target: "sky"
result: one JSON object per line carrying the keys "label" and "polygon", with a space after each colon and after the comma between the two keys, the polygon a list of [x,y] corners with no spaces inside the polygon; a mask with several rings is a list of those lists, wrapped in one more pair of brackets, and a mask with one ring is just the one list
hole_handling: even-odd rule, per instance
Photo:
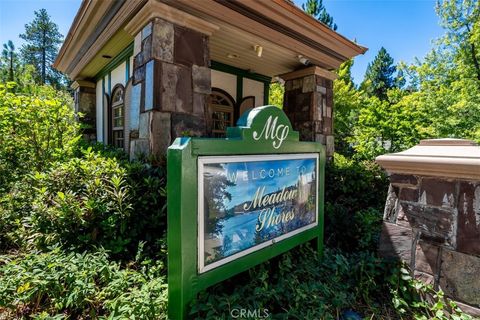
{"label": "sky", "polygon": [[17,36],[25,31],[25,25],[33,20],[35,16],[34,12],[43,8],[46,9],[52,20],[58,25],[60,34],[66,36],[69,29],[80,6],[81,0],[0,0],[0,45],[6,42],[11,39],[18,49],[24,41]]}
{"label": "sky", "polygon": [[[328,12],[332,15],[338,27],[337,32],[352,40],[356,39],[359,44],[368,48],[367,54],[356,57],[352,72],[355,82],[360,84],[368,64],[372,61],[381,47],[385,47],[396,63],[402,61],[413,64],[415,57],[422,59],[432,46],[432,40],[439,38],[443,33],[434,10],[435,0],[323,0]],[[34,11],[45,7],[54,22],[58,24],[60,33],[66,35],[80,5],[81,0],[0,0],[0,45],[11,39],[19,49],[23,41],[17,36],[24,31],[24,25],[34,19]],[[294,0],[297,5],[301,5],[305,0]]]}
{"label": "sky", "polygon": [[[395,63],[402,61],[409,63],[414,63],[416,57],[421,59],[432,49],[432,41],[442,36],[444,32],[439,25],[439,21],[435,11],[435,0],[323,0],[324,5],[338,27],[337,32],[369,49],[366,53],[355,58],[352,73],[355,83],[360,83],[363,79],[368,63],[372,61],[382,45],[393,58]],[[300,5],[305,0],[295,0],[296,5]]]}

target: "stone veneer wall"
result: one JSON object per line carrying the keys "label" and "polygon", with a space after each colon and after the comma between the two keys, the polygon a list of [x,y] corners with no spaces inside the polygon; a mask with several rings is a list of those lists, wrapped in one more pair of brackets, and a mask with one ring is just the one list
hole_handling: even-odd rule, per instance
{"label": "stone veneer wall", "polygon": [[334,150],[333,121],[333,81],[315,74],[299,77],[301,78],[286,80],[285,85],[284,105],[283,109],[292,123],[293,128],[300,132],[300,140],[305,141],[316,141],[321,143],[326,146],[326,152],[328,157],[333,156]]}
{"label": "stone veneer wall", "polygon": [[162,157],[171,143],[175,138],[184,134],[199,136],[207,134],[207,98],[211,91],[210,77],[208,36],[201,33],[172,23],[156,17],[144,27],[136,36],[134,42],[133,86],[131,95],[130,138],[130,156],[134,157],[140,153]]}
{"label": "stone veneer wall", "polygon": [[386,202],[383,227],[379,251],[383,256],[398,257],[410,265],[414,277],[432,285],[437,289],[442,289],[447,296],[460,303],[460,307],[472,315],[480,316],[480,180],[472,179],[431,176],[419,174],[396,174],[392,168],[390,178],[391,184]]}
{"label": "stone veneer wall", "polygon": [[84,138],[88,141],[96,142],[96,95],[95,84],[85,81],[74,81],[75,86],[74,93],[74,105],[76,113],[80,112],[84,115],[81,119],[82,127],[82,133]]}

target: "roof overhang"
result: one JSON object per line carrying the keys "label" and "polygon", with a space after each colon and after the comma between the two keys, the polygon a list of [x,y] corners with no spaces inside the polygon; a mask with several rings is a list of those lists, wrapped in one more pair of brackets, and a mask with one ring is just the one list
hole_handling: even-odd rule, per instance
{"label": "roof overhang", "polygon": [[[326,70],[336,69],[345,61],[359,54],[363,54],[367,49],[352,42],[305,13],[289,1],[283,0],[256,1],[184,0],[152,0],[118,1],[84,0],[55,62],[54,67],[67,74],[73,79],[86,79],[91,78],[110,61],[102,55],[115,56],[133,41],[134,33],[140,27],[136,21],[158,17],[170,21],[174,20],[192,23],[194,29],[208,27],[210,38],[210,59],[270,76],[286,73],[304,66],[299,61],[298,56],[305,57],[314,65]],[[264,56],[260,61],[252,48],[255,43],[264,47]],[[238,55],[239,59],[229,59],[230,51]]]}

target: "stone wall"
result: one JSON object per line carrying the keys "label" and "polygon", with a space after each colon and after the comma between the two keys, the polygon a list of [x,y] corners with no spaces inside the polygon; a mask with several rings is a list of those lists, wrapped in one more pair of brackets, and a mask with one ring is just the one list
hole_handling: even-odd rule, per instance
{"label": "stone wall", "polygon": [[82,124],[82,133],[84,138],[88,141],[96,142],[96,96],[95,83],[87,81],[83,81],[74,81],[71,86],[74,91],[74,106],[76,114],[79,112],[83,114],[83,116],[80,120]]}
{"label": "stone wall", "polygon": [[[280,76],[286,80],[285,85],[284,105],[283,109],[289,118],[294,129],[300,133],[300,140],[305,141],[316,141],[321,143],[326,146],[327,157],[333,156],[334,150],[333,121],[333,81],[315,73],[316,67],[309,67],[310,71],[306,75],[298,72],[293,72],[290,74]],[[295,74],[300,75],[295,78]]]}
{"label": "stone wall", "polygon": [[[445,156],[428,158],[428,148],[424,148],[415,154],[415,150],[410,151],[410,157],[390,157],[390,163],[380,156],[377,160],[390,172],[390,185],[384,213],[384,220],[379,251],[383,256],[399,258],[409,264],[414,277],[432,285],[437,289],[442,289],[447,296],[460,303],[460,307],[472,314],[480,317],[480,180],[470,170],[472,178],[463,177],[455,178],[453,173],[448,173],[448,168],[439,170],[438,175],[434,172],[421,173],[436,167],[435,163],[445,161]],[[401,162],[392,165],[392,162],[405,159],[411,163],[413,169],[401,169]],[[447,160],[444,165],[454,168],[461,157],[454,157],[449,164]],[[450,144],[443,147],[445,152],[453,148],[452,152],[463,151]],[[466,152],[468,157],[472,157],[472,152]],[[403,170],[403,174],[394,172]],[[415,170],[415,161],[418,162]]]}
{"label": "stone wall", "polygon": [[133,85],[131,103],[131,110],[135,110],[136,114],[131,114],[130,153],[132,158],[141,153],[160,157],[164,156],[168,147],[175,138],[185,134],[191,136],[202,136],[207,134],[206,122],[207,118],[207,98],[211,91],[210,78],[208,36],[196,31],[175,24],[159,18],[154,18],[135,36],[134,47]]}

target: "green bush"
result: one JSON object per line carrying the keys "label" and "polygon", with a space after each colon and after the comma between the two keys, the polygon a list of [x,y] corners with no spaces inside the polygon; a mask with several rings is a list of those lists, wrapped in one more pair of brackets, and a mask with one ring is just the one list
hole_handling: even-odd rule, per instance
{"label": "green bush", "polygon": [[369,162],[359,162],[355,160],[346,158],[339,154],[335,154],[333,162],[327,164],[325,183],[325,241],[327,246],[338,248],[348,252],[363,250],[376,250],[378,242],[383,210],[386,198],[386,193],[388,189],[388,182],[384,174],[378,166]]}
{"label": "green bush", "polygon": [[57,91],[48,86],[38,86],[35,93],[25,95],[21,93],[12,93],[8,91],[16,85],[9,82],[8,87],[0,84],[0,195],[8,190],[11,183],[23,175],[35,170],[39,171],[45,169],[54,161],[67,159],[72,154],[79,139],[79,126],[72,107],[73,103],[71,98],[68,94]]}
{"label": "green bush", "polygon": [[128,233],[133,240],[129,245],[129,251],[132,255],[135,251],[139,242],[145,243],[143,253],[146,257],[153,258],[158,258],[159,252],[166,252],[167,213],[166,174],[166,168],[162,166],[153,166],[146,162],[133,161],[124,163],[127,173],[126,179],[131,191],[131,203],[133,215],[129,216]]}
{"label": "green bush", "polygon": [[473,320],[471,316],[462,312],[455,302],[446,298],[441,290],[435,291],[432,285],[425,284],[424,282],[417,280],[411,277],[411,271],[404,265],[399,267],[395,268],[387,280],[390,285],[390,293],[392,297],[392,303],[393,307],[402,318],[413,318],[417,320]]}
{"label": "green bush", "polygon": [[119,161],[112,153],[105,152],[110,158],[86,149],[82,157],[52,164],[48,170],[29,175],[15,184],[10,193],[0,199],[0,232],[5,248],[44,249],[55,244],[81,251],[87,249],[100,246],[113,253],[116,257],[131,259],[140,241],[147,243],[144,253],[153,256],[159,253],[162,248],[166,225],[166,209],[164,171],[160,168],[155,168],[140,162]]}
{"label": "green bush", "polygon": [[197,319],[214,319],[218,318],[229,319],[233,309],[263,310],[267,309],[273,319],[338,319],[344,310],[362,307],[366,313],[376,313],[379,301],[385,296],[384,292],[388,292],[388,288],[383,280],[390,268],[378,258],[367,252],[347,255],[327,249],[323,258],[319,257],[317,253],[308,245],[304,245],[268,262],[262,264],[250,270],[202,292],[192,307],[191,316]]}
{"label": "green bush", "polygon": [[452,301],[445,298],[441,291],[435,291],[432,287],[412,278],[409,271],[397,262],[384,260],[369,252],[346,253],[326,248],[322,258],[307,244],[286,253],[208,289],[200,293],[197,299],[192,305],[190,316],[196,319],[232,319],[232,310],[239,309],[268,313],[270,319],[349,319],[344,311],[353,310],[364,319],[473,320],[471,316],[463,313]]}
{"label": "green bush", "polygon": [[71,246],[81,250],[93,245],[102,246],[115,253],[120,252],[129,240],[126,232],[128,217],[131,213],[130,194],[130,189],[126,182],[126,173],[114,159],[104,158],[87,150],[84,158],[73,158],[67,161],[52,164],[50,169],[44,172],[38,172],[19,183],[19,187],[22,200],[7,198],[6,203],[20,203],[30,196],[30,201],[19,208],[11,208],[19,214],[16,220],[20,222],[19,243],[26,248],[45,248],[52,245],[59,244],[67,247]]}
{"label": "green bush", "polygon": [[44,319],[48,318],[61,319],[158,319],[166,317],[167,295],[166,280],[163,274],[164,265],[160,262],[155,264],[149,261],[132,263],[128,268],[123,268],[117,263],[110,261],[104,250],[93,253],[66,253],[57,248],[45,253],[35,252],[23,255],[8,255],[0,256],[0,318],[27,319],[31,318]]}

